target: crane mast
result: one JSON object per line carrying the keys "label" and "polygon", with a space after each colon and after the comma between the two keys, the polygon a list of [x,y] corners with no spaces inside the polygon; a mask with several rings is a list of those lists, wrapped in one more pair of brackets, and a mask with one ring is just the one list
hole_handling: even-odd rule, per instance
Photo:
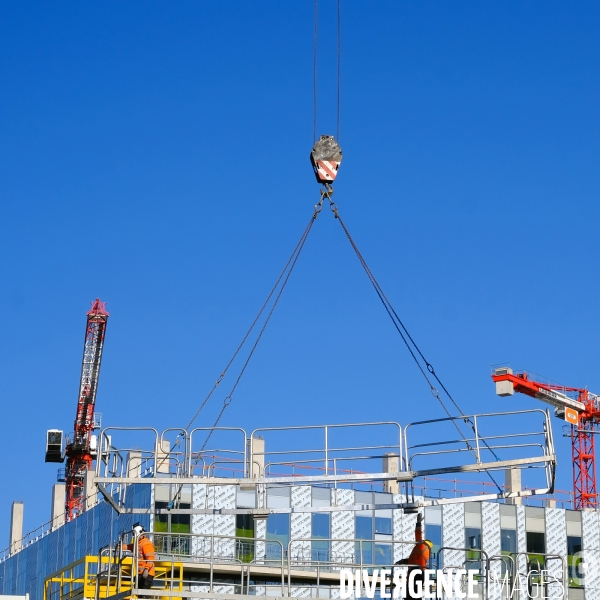
{"label": "crane mast", "polygon": [[572,444],[574,506],[576,510],[599,507],[596,479],[596,466],[594,437],[600,423],[600,398],[590,392],[585,388],[567,387],[534,380],[527,372],[513,373],[509,367],[495,368],[492,378],[496,384],[496,393],[501,396],[512,396],[515,391],[535,398],[555,407],[555,414],[571,424],[566,436],[571,438]]}
{"label": "crane mast", "polygon": [[96,299],[92,304],[92,308],[87,314],[87,319],[78,402],[73,434],[72,439],[67,441],[65,450],[66,460],[65,481],[66,485],[65,508],[65,515],[67,520],[71,520],[80,514],[84,508],[85,494],[85,476],[87,471],[91,469],[96,455],[95,440],[92,435],[94,428],[94,412],[106,327],[109,314],[105,308],[106,303]]}

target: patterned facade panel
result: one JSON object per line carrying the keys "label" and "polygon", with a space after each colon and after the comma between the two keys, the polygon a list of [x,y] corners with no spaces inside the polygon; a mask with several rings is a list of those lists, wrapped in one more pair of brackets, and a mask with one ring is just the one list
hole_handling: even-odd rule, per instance
{"label": "patterned facade panel", "polygon": [[585,560],[588,566],[585,571],[585,600],[600,600],[600,522],[598,512],[584,511],[581,513],[582,521],[582,542]]}
{"label": "patterned facade panel", "polygon": [[[195,534],[205,534],[206,537],[192,537],[192,552],[194,556],[205,557],[216,556],[233,559],[235,552],[235,542],[234,538],[236,533],[235,515],[213,515],[198,514],[192,515],[191,524],[191,532]],[[235,508],[236,494],[236,487],[232,485],[226,485],[208,486],[204,484],[193,484],[192,489],[192,508],[199,508],[218,509],[222,508],[229,509]],[[214,539],[214,547],[211,546]]]}
{"label": "patterned facade panel", "polygon": [[[266,519],[255,519],[255,536],[257,540],[266,539]],[[255,546],[255,550],[256,560],[257,564],[261,564],[261,560],[262,562],[266,556],[266,542],[256,541]]]}
{"label": "patterned facade panel", "polygon": [[312,591],[310,587],[291,587],[291,597],[294,598],[310,598],[311,596],[311,591]]}
{"label": "patterned facade panel", "polygon": [[[331,513],[331,538],[345,540],[346,539],[351,540],[355,538],[355,513],[352,511],[335,511]],[[335,541],[331,543],[331,558],[333,562],[338,561],[351,560],[354,555],[354,543],[351,541],[346,542],[342,541]],[[354,504],[354,491],[346,489],[331,489],[331,502],[332,506],[346,506]]]}
{"label": "patterned facade panel", "polygon": [[600,522],[598,513],[591,511],[581,511],[582,527],[582,538],[583,549],[600,549]]}
{"label": "patterned facade panel", "polygon": [[[501,553],[500,518],[500,504],[484,502],[481,506],[482,540],[482,549],[487,554],[488,558],[499,557]],[[497,559],[490,561],[490,570],[489,575],[492,581],[499,581],[501,577],[502,566],[501,559]],[[501,590],[499,586],[490,586],[489,595],[489,600],[501,600]]]}
{"label": "patterned facade panel", "polygon": [[[213,533],[214,515],[198,514],[191,515],[191,525],[190,529],[192,534],[204,534],[209,535]],[[211,555],[211,538],[193,536],[191,544],[191,555],[199,559],[205,559]],[[205,484],[194,484],[192,487],[192,508],[197,509],[203,509],[208,508],[208,486]]]}
{"label": "patterned facade panel", "polygon": [[[562,572],[567,566],[567,548],[566,519],[564,510],[556,508],[545,508],[546,537],[546,554],[560,556],[563,560],[556,558],[548,558],[547,563],[547,567],[552,576],[559,574],[562,576]],[[548,585],[548,598],[556,600],[560,600],[563,596],[563,588],[561,584],[553,582]]]}
{"label": "patterned facade panel", "polygon": [[311,486],[292,486],[290,494],[291,502],[291,506],[300,508],[311,507],[312,491]]}
{"label": "patterned facade panel", "polygon": [[[204,596],[201,594],[206,594],[210,593],[210,586],[205,583],[199,584],[191,583],[190,587],[190,591],[199,594],[198,596],[191,599],[192,600],[202,600]],[[234,585],[219,585],[213,584],[213,593],[230,594],[236,593]],[[191,582],[196,581],[196,578],[191,577],[190,580]]]}
{"label": "patterned facade panel", "polygon": [[290,538],[293,542],[290,548],[293,557],[301,561],[308,561],[311,557],[311,541],[293,541],[310,538],[312,533],[311,528],[311,513],[297,513],[291,515],[290,532]]}
{"label": "patterned facade panel", "polygon": [[526,529],[526,525],[525,506],[516,505],[517,537],[517,550],[519,554],[517,561],[517,570],[519,574],[520,590],[518,600],[528,600],[527,593],[527,575],[528,571],[527,562],[527,558],[525,554],[527,550]]}
{"label": "patterned facade panel", "polygon": [[[218,536],[225,536],[222,538],[216,538],[215,545],[215,555],[222,557],[230,557],[235,560],[235,547],[236,519],[235,515],[216,515],[214,518],[214,534]],[[214,499],[214,506],[218,509],[234,509],[236,505],[236,486],[232,485],[224,485],[222,486],[215,486]],[[234,593],[232,592],[224,591],[220,593]]]}
{"label": "patterned facade panel", "polygon": [[[392,528],[394,540],[402,540],[403,529],[402,525],[403,517],[403,509],[394,509],[392,515]],[[402,550],[402,544],[394,544],[394,554],[393,558],[394,562],[404,558]],[[395,494],[393,497],[393,504],[401,504],[405,502],[405,496],[401,494]]]}
{"label": "patterned facade panel", "polygon": [[[310,538],[312,533],[311,526],[311,513],[292,513],[290,527],[290,540],[297,540]],[[312,500],[312,488],[309,486],[293,486],[291,489],[290,499],[292,508],[307,508],[311,506]],[[301,541],[292,543],[290,551],[295,562],[300,563],[311,560],[311,545],[310,541]],[[303,590],[304,588],[297,588]]]}
{"label": "patterned facade panel", "polygon": [[[449,504],[443,506],[442,511],[443,537],[443,547],[464,548],[465,544],[464,523],[464,504]],[[461,567],[465,561],[464,551],[460,550],[445,550],[443,554],[443,562],[446,567]]]}
{"label": "patterned facade panel", "polygon": [[[405,513],[402,509],[395,509],[393,512],[393,538],[406,543],[400,544],[394,544],[394,561],[408,557],[414,545],[415,537],[415,528],[417,520],[417,513],[410,514]],[[406,496],[399,494],[393,496],[393,502],[398,504],[406,502]],[[416,496],[414,502],[419,502],[424,499],[420,496]],[[421,507],[418,512],[423,514],[423,510]]]}

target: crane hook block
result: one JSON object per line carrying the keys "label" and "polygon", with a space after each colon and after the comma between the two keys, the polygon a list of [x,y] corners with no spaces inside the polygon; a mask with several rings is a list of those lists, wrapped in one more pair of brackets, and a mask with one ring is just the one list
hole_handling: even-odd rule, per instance
{"label": "crane hook block", "polygon": [[311,152],[310,158],[317,181],[321,184],[332,183],[335,179],[342,160],[342,153],[341,148],[333,136],[329,135],[322,135],[315,144]]}

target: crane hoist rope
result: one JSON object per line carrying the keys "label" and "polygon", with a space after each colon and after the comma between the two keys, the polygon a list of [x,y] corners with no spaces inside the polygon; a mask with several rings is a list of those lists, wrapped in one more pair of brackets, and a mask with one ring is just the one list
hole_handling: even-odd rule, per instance
{"label": "crane hoist rope", "polygon": [[[317,84],[318,80],[317,76],[318,56],[318,15],[319,7],[318,0],[314,0],[314,11],[313,34],[314,38],[313,49],[313,142],[317,142]],[[341,0],[337,0],[337,94],[336,117],[336,136],[339,141],[340,138],[340,111],[341,89]]]}
{"label": "crane hoist rope", "polygon": [[[200,459],[200,452],[204,451],[209,440],[227,408],[231,403],[236,390],[264,333],[292,273],[314,223],[321,211],[323,200],[323,196],[320,202],[315,206],[313,214],[309,222],[265,301],[247,332],[223,371],[206,397],[186,428],[188,431],[222,380],[249,337],[278,287],[279,289],[268,314],[248,355],[228,395],[224,399],[222,407],[205,440],[193,464],[196,465]],[[171,509],[179,502],[184,485],[180,485],[172,500],[168,504],[167,508]],[[175,442],[175,448],[180,442],[182,437],[178,436]]]}
{"label": "crane hoist rope", "polygon": [[[227,364],[217,379],[214,385],[188,424],[186,429],[189,430],[227,373],[232,364],[242,349],[266,308],[273,295],[287,272],[292,262],[295,261],[304,244],[316,217],[314,214],[310,221],[271,290],[251,325]],[[289,273],[286,278],[286,282],[289,277]],[[281,290],[278,297],[281,295]],[[264,325],[261,334],[264,329]]]}
{"label": "crane hoist rope", "polygon": [[[225,398],[220,412],[201,449],[203,451],[219,422],[226,408],[231,404],[233,396],[264,333],[292,273],[314,223],[317,218],[319,212],[316,208],[295,249],[287,263],[284,272],[288,270],[282,282],[276,297],[255,341],[229,393]],[[281,279],[281,275],[278,282],[278,284]]]}
{"label": "crane hoist rope", "polygon": [[[425,370],[434,378],[463,418],[463,422],[476,434],[474,423],[464,413],[438,376],[433,366],[426,358],[393,307],[368,265],[340,215],[337,206],[332,199],[333,189],[331,185],[326,184],[325,190],[321,190],[321,204],[325,196],[329,199],[331,211],[339,222],[356,255],[394,326],[428,385],[432,394],[438,401],[448,416],[452,418],[450,411],[442,399],[438,390],[432,383]],[[465,442],[467,449],[474,454],[477,453],[454,419],[452,423]],[[486,440],[481,440],[496,460],[500,460],[492,448],[487,444]],[[491,480],[502,493],[502,489],[490,473],[486,471]],[[419,361],[417,354],[421,357],[424,367]]]}

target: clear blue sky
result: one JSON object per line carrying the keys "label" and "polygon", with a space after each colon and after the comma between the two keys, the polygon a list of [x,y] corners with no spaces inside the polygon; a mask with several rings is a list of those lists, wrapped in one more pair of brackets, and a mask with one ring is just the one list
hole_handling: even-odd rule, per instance
{"label": "clear blue sky", "polygon": [[[319,193],[307,158],[312,144],[312,1],[279,2],[4,3],[0,9],[0,369],[0,399],[3,417],[2,488],[0,492],[0,547],[7,541],[10,503],[24,499],[27,530],[48,519],[55,466],[43,463],[46,428],[73,429],[85,320],[90,301],[99,296],[111,311],[98,398],[105,424],[169,426],[186,425],[253,318],[309,218]],[[600,392],[598,361],[598,217],[600,8],[597,3],[361,2],[343,1],[341,142],[345,157],[336,186],[336,200],[348,226],[393,303],[466,412],[537,405],[527,398],[497,399],[489,376],[490,364],[507,361],[564,383]],[[405,422],[443,415],[398,339],[336,222],[325,212],[317,222],[291,282],[223,423],[245,427],[382,419]],[[335,1],[321,0],[320,133],[335,132]],[[560,459],[558,487],[570,487],[570,450],[555,420]],[[222,402],[222,392],[208,408],[202,424],[211,423]]]}

